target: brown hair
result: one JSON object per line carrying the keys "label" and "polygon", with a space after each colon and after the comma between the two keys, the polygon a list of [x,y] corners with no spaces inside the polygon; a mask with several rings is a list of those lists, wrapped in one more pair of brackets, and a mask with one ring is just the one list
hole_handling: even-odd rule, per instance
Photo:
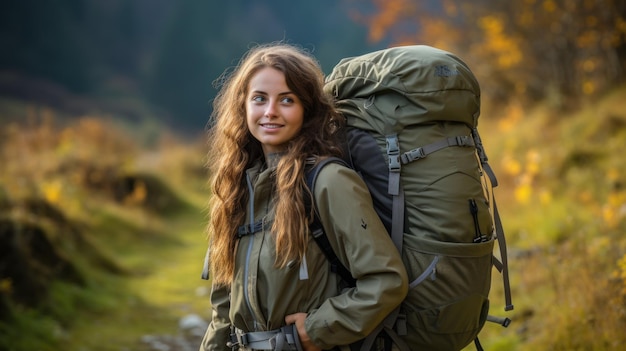
{"label": "brown hair", "polygon": [[254,47],[247,52],[233,71],[224,73],[221,78],[222,86],[215,99],[209,136],[210,144],[208,162],[211,178],[210,218],[208,228],[208,234],[211,242],[210,257],[210,266],[214,283],[229,284],[233,278],[238,226],[244,224],[248,194],[245,182],[245,170],[264,157],[260,143],[249,132],[246,122],[245,102],[251,77],[262,68],[271,67],[284,73],[288,88],[303,102],[304,120],[300,133],[290,141],[286,153],[278,163],[274,179],[276,183],[275,216],[272,229],[276,244],[276,266],[282,267],[292,260],[299,262],[305,254],[310,213],[305,213],[304,198],[307,191],[304,177],[307,158],[341,154],[337,137],[343,122],[334,107],[332,98],[323,92],[324,77],[321,68],[312,55],[300,48],[289,44],[275,43]]}

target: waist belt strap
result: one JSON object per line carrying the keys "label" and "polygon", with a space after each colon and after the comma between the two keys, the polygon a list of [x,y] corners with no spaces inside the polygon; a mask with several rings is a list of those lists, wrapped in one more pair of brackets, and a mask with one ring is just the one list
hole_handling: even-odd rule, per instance
{"label": "waist belt strap", "polygon": [[269,331],[247,332],[247,333],[239,329],[235,329],[235,333],[231,334],[231,338],[232,344],[236,344],[246,349],[261,350],[286,351],[291,350],[302,351],[302,349],[295,325],[295,324]]}

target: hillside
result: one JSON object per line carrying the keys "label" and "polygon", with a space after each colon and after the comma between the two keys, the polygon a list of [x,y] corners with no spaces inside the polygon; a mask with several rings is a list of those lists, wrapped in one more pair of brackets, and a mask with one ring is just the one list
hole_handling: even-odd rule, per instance
{"label": "hillside", "polygon": [[[95,115],[66,122],[53,110],[11,101],[13,107],[0,109],[4,114],[21,113],[23,117],[0,116],[6,122],[0,131],[0,300],[0,349],[13,350],[81,350],[152,350],[158,347],[148,341],[185,336],[179,325],[181,318],[194,315],[208,319],[208,283],[199,279],[206,241],[204,236],[206,189],[203,140],[187,141],[164,131],[137,132],[108,117]],[[500,279],[494,270],[491,313],[514,319],[509,329],[487,324],[480,341],[487,350],[613,350],[626,343],[626,237],[626,163],[626,88],[620,88],[589,105],[564,114],[544,105],[530,107],[512,104],[503,110],[485,107],[478,125],[491,163],[500,178],[496,193],[507,236],[515,311],[503,313]]]}
{"label": "hillside", "polygon": [[[490,325],[487,330],[497,336],[487,344],[489,350],[616,350],[626,343],[622,330],[626,329],[626,238],[623,234],[626,230],[626,165],[623,161],[626,150],[626,89],[622,87],[590,104],[566,113],[556,111],[544,105],[527,108],[512,103],[505,111],[485,111],[479,128],[484,136],[487,151],[499,177],[500,185],[496,192],[507,235],[515,308],[512,314],[513,323],[506,332]],[[492,303],[498,303],[500,287],[495,284]],[[497,273],[494,280],[499,283]]]}
{"label": "hillside", "polygon": [[146,347],[141,339],[154,333],[177,335],[179,318],[208,310],[208,299],[196,295],[207,283],[199,279],[206,245],[203,208],[206,196],[201,140],[187,144],[164,131],[155,136],[153,131],[134,132],[108,118],[86,116],[76,120],[63,120],[50,109],[15,105],[15,111],[27,111],[19,120],[25,123],[9,122],[2,129],[0,160],[3,167],[0,177],[0,350],[58,350],[61,345],[68,350],[142,349]]}

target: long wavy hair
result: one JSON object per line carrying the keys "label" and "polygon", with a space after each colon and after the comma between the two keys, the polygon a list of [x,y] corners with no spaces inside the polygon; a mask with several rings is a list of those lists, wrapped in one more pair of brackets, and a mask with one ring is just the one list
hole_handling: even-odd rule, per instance
{"label": "long wavy hair", "polygon": [[271,228],[276,244],[275,266],[283,267],[290,261],[300,262],[306,250],[308,227],[313,213],[305,213],[304,197],[311,195],[306,186],[305,169],[307,159],[313,157],[318,160],[327,156],[341,156],[341,149],[338,136],[343,126],[343,120],[335,109],[332,98],[323,92],[324,76],[317,60],[304,49],[285,43],[273,43],[254,47],[248,51],[233,70],[224,72],[218,83],[221,87],[214,101],[209,132],[209,154],[207,159],[211,177],[210,183],[212,195],[209,201],[209,218],[208,233],[210,244],[210,266],[213,282],[217,284],[231,284],[234,274],[234,259],[238,241],[237,230],[240,225],[244,224],[248,194],[244,171],[254,163],[264,159],[260,142],[253,137],[246,124],[246,99],[251,78],[262,68],[270,67],[281,71],[285,76],[287,86],[302,102],[304,109],[304,117],[301,131],[289,142],[287,150],[278,163],[274,178],[276,192],[275,203],[275,217]]}

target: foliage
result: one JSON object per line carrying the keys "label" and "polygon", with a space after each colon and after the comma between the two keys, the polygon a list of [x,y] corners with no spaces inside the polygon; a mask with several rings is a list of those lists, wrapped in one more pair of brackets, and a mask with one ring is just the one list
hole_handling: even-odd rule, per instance
{"label": "foliage", "polygon": [[[0,350],[55,350],[62,346],[67,350],[137,344],[140,336],[156,326],[165,333],[180,312],[154,298],[151,289],[144,286],[163,284],[158,277],[156,282],[130,284],[159,269],[170,265],[174,275],[181,272],[181,266],[166,260],[190,240],[194,242],[193,250],[203,251],[202,220],[197,206],[203,199],[196,194],[182,195],[203,185],[202,158],[194,145],[188,145],[164,133],[158,144],[148,149],[125,129],[105,118],[89,116],[67,123],[61,123],[53,110],[31,107],[27,122],[9,122],[0,132],[0,161],[4,168],[0,176]],[[177,296],[192,300],[196,281],[184,281],[189,276],[181,276],[178,288],[194,284],[191,288],[176,291]],[[173,232],[170,226],[179,219],[186,221]],[[155,318],[141,318],[148,313],[156,313]],[[196,263],[185,269],[200,269]],[[105,315],[106,326],[98,321]],[[201,261],[202,251],[195,254]],[[133,326],[125,323],[134,318]],[[165,261],[155,262],[155,257]]]}
{"label": "foliage", "polygon": [[[196,296],[196,289],[205,295],[207,288],[198,278],[204,247],[201,209],[206,199],[202,141],[190,144],[164,132],[149,148],[136,141],[143,139],[105,118],[93,116],[68,123],[57,122],[54,111],[30,107],[31,114],[25,123],[9,123],[2,130],[0,161],[4,167],[0,177],[0,216],[27,225],[37,223],[61,256],[69,260],[82,280],[62,279],[54,274],[38,307],[18,304],[9,297],[17,282],[0,277],[0,347],[16,350],[52,349],[61,344],[68,350],[88,349],[99,350],[104,345],[121,348],[136,344],[142,334],[172,331],[175,318],[194,310],[208,318],[207,299]],[[500,182],[496,195],[507,235],[515,309],[509,317],[514,321],[507,330],[488,324],[481,335],[481,342],[488,350],[602,350],[617,349],[626,341],[622,333],[626,325],[626,190],[623,183],[626,178],[625,150],[626,116],[623,102],[626,91],[624,87],[564,118],[547,103],[530,108],[520,102],[508,104],[505,109],[486,102],[479,125],[485,147]],[[172,191],[174,207],[149,208],[150,193]],[[491,313],[500,316],[502,288],[495,272]],[[115,183],[130,176],[141,184],[115,195]],[[64,222],[76,231],[69,231],[59,224]]]}
{"label": "foliage", "polygon": [[[626,328],[626,301],[624,271],[626,256],[626,240],[623,236],[626,225],[626,190],[623,185],[626,174],[626,167],[622,159],[626,149],[626,115],[623,103],[626,88],[622,87],[564,118],[557,118],[560,112],[545,104],[530,108],[513,103],[503,111],[487,107],[480,126],[486,148],[500,181],[496,192],[510,250],[510,261],[515,309],[512,316],[513,323],[506,332],[488,327],[486,343],[495,349],[518,350],[548,349],[553,350],[600,350],[619,349],[626,341],[621,331]],[[497,302],[500,287],[496,285],[493,295]],[[494,347],[506,340],[508,347]],[[513,337],[518,340],[513,348],[510,343]]]}
{"label": "foliage", "polygon": [[623,1],[557,0],[475,1],[449,0],[441,1],[438,7],[434,2],[418,2],[407,0],[380,1],[372,0],[378,10],[362,19],[370,26],[370,38],[375,41],[390,37],[397,45],[421,43],[434,46],[454,52],[467,61],[483,83],[484,90],[490,98],[503,100],[522,95],[534,101],[549,99],[555,106],[563,107],[581,97],[594,96],[622,82],[626,76],[622,68],[626,59],[626,6]]}

